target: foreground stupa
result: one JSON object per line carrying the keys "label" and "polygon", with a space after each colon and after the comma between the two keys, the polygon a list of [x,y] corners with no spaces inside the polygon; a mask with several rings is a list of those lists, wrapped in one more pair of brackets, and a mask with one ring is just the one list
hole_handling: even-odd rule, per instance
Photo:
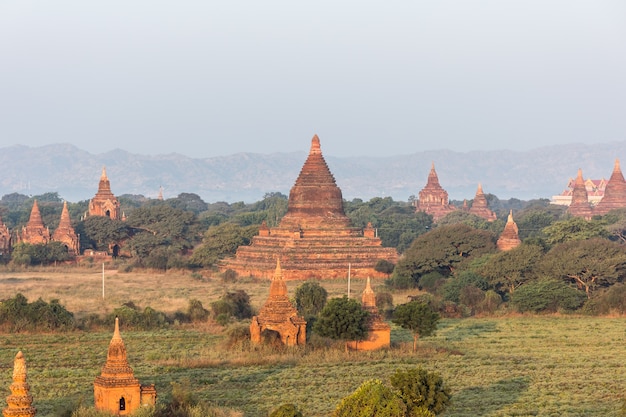
{"label": "foreground stupa", "polygon": [[253,238],[251,245],[238,247],[235,259],[226,260],[221,266],[222,270],[232,269],[241,275],[270,278],[274,270],[276,257],[280,258],[286,279],[332,278],[347,277],[349,268],[353,278],[379,277],[384,278],[386,274],[375,272],[374,267],[381,258],[396,264],[398,254],[394,248],[383,248],[371,225],[364,230],[352,227],[350,220],[344,213],[342,194],[322,155],[319,138],[315,135],[312,140],[310,152],[289,195],[288,210],[277,228],[270,228],[263,224],[260,229],[259,235]]}
{"label": "foreground stupa", "polygon": [[27,381],[27,373],[25,359],[23,354],[20,350],[14,359],[13,382],[10,387],[11,395],[8,396],[6,400],[8,405],[2,412],[4,417],[32,417],[36,415],[36,408],[32,407],[33,397],[29,394],[30,387]]}

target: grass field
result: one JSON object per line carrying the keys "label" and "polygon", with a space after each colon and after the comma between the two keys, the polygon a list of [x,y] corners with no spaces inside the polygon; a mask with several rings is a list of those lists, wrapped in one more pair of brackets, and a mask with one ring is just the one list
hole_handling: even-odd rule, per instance
{"label": "grass field", "polygon": [[[367,379],[376,378],[386,381],[395,369],[419,365],[441,374],[451,389],[453,401],[445,416],[620,416],[626,394],[626,317],[610,318],[544,316],[442,320],[436,336],[422,340],[417,354],[411,352],[411,334],[395,327],[392,332],[393,349],[387,351],[345,353],[341,348],[293,349],[277,352],[265,348],[255,349],[243,344],[227,347],[222,333],[214,326],[146,332],[125,331],[122,323],[122,334],[136,375],[142,383],[155,383],[161,400],[168,399],[173,383],[184,384],[200,398],[218,405],[243,411],[246,416],[264,416],[281,403],[294,402],[309,416],[327,416],[340,400]],[[108,332],[43,334],[0,334],[0,387],[8,396],[13,357],[20,348],[26,354],[31,390],[40,416],[60,415],[63,409],[78,403],[93,405],[93,381],[106,359],[106,353],[113,329]],[[110,300],[93,297],[85,296],[98,287],[92,271],[79,276],[69,273],[4,274],[0,276],[1,297],[11,296],[19,290],[32,300],[40,295],[46,300],[58,297],[71,311],[98,312],[116,307],[116,302],[132,300],[141,306],[150,305],[163,311],[184,308],[190,296],[208,304],[225,290],[218,280],[199,280],[187,275],[111,274],[105,278],[111,281]],[[248,290],[257,306],[263,302],[269,285],[252,281],[232,286]],[[341,282],[328,283],[332,293],[339,293],[344,286]],[[300,283],[288,283],[291,291]]]}

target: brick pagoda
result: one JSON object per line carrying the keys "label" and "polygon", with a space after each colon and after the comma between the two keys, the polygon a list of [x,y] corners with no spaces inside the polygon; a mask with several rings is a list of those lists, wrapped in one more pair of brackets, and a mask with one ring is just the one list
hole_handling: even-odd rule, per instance
{"label": "brick pagoda", "polygon": [[593,210],[593,215],[605,215],[611,210],[626,207],[626,182],[621,171],[619,160],[616,158],[613,171],[611,176],[607,183],[604,194],[602,199]]}
{"label": "brick pagoda", "polygon": [[288,297],[287,287],[284,281],[279,259],[277,259],[275,272],[270,287],[270,294],[264,306],[260,311],[258,316],[253,317],[250,327],[251,341],[254,343],[262,343],[262,334],[265,330],[269,330],[277,332],[283,345],[290,346],[304,346],[306,343],[306,321],[300,316]]}
{"label": "brick pagoda", "polygon": [[17,237],[20,242],[31,244],[47,244],[51,238],[49,230],[43,223],[37,200],[34,200],[33,205],[28,223],[22,227],[21,233]]}
{"label": "brick pagoda", "polygon": [[469,213],[485,219],[490,222],[495,221],[497,218],[496,214],[488,208],[488,203],[482,188],[482,186],[479,182],[476,194],[473,201],[471,208],[468,209]]}
{"label": "brick pagoda", "polygon": [[396,263],[399,256],[394,248],[384,248],[371,226],[365,230],[351,226],[351,222],[344,212],[342,194],[322,155],[318,135],[313,137],[309,154],[293,187],[290,192],[287,212],[277,227],[269,228],[266,224],[262,224],[258,236],[253,237],[251,245],[238,247],[235,259],[226,260],[221,266],[221,270],[232,269],[244,276],[271,277],[276,257],[280,258],[286,279],[330,278],[347,277],[349,266],[353,278],[382,277],[387,276],[374,270],[376,263],[382,259]]}
{"label": "brick pagoda", "polygon": [[567,211],[573,216],[577,217],[581,217],[587,220],[591,220],[593,213],[591,205],[589,201],[588,194],[582,172],[582,169],[578,169],[578,174],[573,187],[572,194],[572,199]]}
{"label": "brick pagoda", "polygon": [[11,234],[7,226],[3,222],[0,216],[0,256],[9,254],[11,249]]}
{"label": "brick pagoda", "polygon": [[29,384],[27,382],[27,373],[25,359],[23,354],[20,350],[14,359],[13,382],[10,387],[11,394],[6,399],[8,407],[3,410],[3,417],[31,417],[36,415],[36,409],[32,405],[33,399],[29,392],[30,388]]}
{"label": "brick pagoda", "polygon": [[439,182],[433,161],[431,168],[425,187],[419,192],[419,200],[415,202],[416,211],[421,211],[433,215],[433,221],[436,222],[447,214],[456,210],[454,206],[449,204],[449,200],[447,191],[443,189]]}
{"label": "brick pagoda", "polygon": [[133,371],[127,360],[127,352],[119,331],[119,321],[116,316],[114,334],[109,346],[106,363],[102,369],[102,373],[94,380],[94,392],[95,408],[99,410],[105,410],[117,415],[128,415],[141,406],[154,405],[156,401],[156,390],[154,385],[142,386],[134,376]]}
{"label": "brick pagoda", "polygon": [[58,226],[52,236],[52,240],[63,243],[67,249],[69,254],[74,256],[80,254],[79,241],[78,237],[72,225],[66,201],[64,203],[60,221]]}
{"label": "brick pagoda", "polygon": [[375,350],[383,348],[389,348],[390,344],[390,337],[391,327],[382,318],[376,305],[376,296],[371,287],[369,276],[366,283],[366,287],[362,295],[362,308],[369,312],[367,339],[360,341],[352,341],[348,342],[348,348],[354,350]]}
{"label": "brick pagoda", "polygon": [[89,216],[105,216],[118,221],[121,218],[120,205],[118,201],[111,191],[110,182],[107,176],[105,167],[103,167],[101,177],[99,183],[98,190],[96,194],[89,204]]}
{"label": "brick pagoda", "polygon": [[515,248],[521,244],[518,234],[518,228],[516,224],[513,219],[512,210],[511,210],[508,216],[507,222],[503,231],[497,241],[497,248],[502,251],[507,251]]}

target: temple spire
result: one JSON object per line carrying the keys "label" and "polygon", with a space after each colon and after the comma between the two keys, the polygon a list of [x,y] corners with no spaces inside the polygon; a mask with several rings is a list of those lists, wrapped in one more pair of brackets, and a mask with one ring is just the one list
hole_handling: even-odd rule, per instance
{"label": "temple spire", "polygon": [[499,250],[506,251],[513,249],[521,244],[518,233],[518,228],[513,218],[512,209],[508,216],[507,222],[503,231],[497,241],[497,246]]}
{"label": "temple spire", "polygon": [[284,283],[283,275],[280,263],[280,259],[278,256],[276,259],[276,267],[273,278],[270,285],[270,297],[287,297],[287,289],[285,281]]}
{"label": "temple spire", "polygon": [[376,309],[376,297],[374,292],[371,287],[370,277],[368,275],[366,283],[366,287],[362,294],[362,306],[367,309]]}
{"label": "temple spire", "polygon": [[38,205],[37,201],[35,198],[33,205],[30,216],[29,220],[28,225],[33,226],[39,226],[43,227],[43,223],[40,211]]}
{"label": "temple spire", "polygon": [[103,181],[108,181],[107,173],[106,172],[106,168],[107,167],[103,166],[100,180]]}
{"label": "temple spire", "polygon": [[25,359],[23,354],[20,350],[14,359],[13,382],[10,387],[11,393],[7,398],[8,407],[3,410],[3,417],[30,417],[36,415],[36,409],[32,405],[33,399],[29,392],[30,388],[29,384],[27,382],[27,373]]}
{"label": "temple spire", "polygon": [[316,154],[320,154],[321,156],[321,149],[319,137],[315,134],[312,139],[311,144],[311,146],[309,154],[311,155]]}

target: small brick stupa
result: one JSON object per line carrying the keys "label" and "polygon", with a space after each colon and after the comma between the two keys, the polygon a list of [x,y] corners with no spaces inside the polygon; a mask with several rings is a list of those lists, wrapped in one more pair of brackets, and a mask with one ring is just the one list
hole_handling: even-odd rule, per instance
{"label": "small brick stupa", "polygon": [[390,345],[390,335],[391,329],[389,325],[382,319],[376,306],[376,296],[371,287],[369,276],[366,283],[366,287],[362,295],[362,308],[369,312],[367,340],[359,341],[352,341],[348,342],[348,349],[357,350],[375,350],[383,348],[388,348]]}
{"label": "small brick stupa", "polygon": [[490,222],[495,221],[497,218],[496,214],[488,208],[488,203],[481,184],[479,182],[476,194],[473,201],[471,208],[469,208],[469,213],[485,219]]}
{"label": "small brick stupa", "polygon": [[578,169],[578,174],[573,187],[572,194],[572,199],[567,211],[574,217],[581,217],[587,220],[591,220],[593,214],[591,205],[589,201],[588,194],[582,172],[582,169]]}
{"label": "small brick stupa", "polygon": [[3,222],[0,216],[0,256],[9,254],[11,249],[11,234],[7,226]]}
{"label": "small brick stupa", "polygon": [[286,285],[283,276],[279,260],[277,259],[275,272],[270,287],[270,294],[264,306],[260,311],[258,316],[253,317],[250,327],[251,341],[254,343],[262,343],[262,334],[265,330],[269,330],[277,332],[283,345],[290,346],[304,346],[306,343],[306,321],[298,315],[297,309],[293,305],[289,299]]}
{"label": "small brick stupa", "polygon": [[89,204],[89,216],[105,216],[118,221],[121,218],[120,205],[118,201],[111,191],[110,182],[107,176],[105,167],[103,167],[101,177],[99,183],[98,190],[96,194]]}
{"label": "small brick stupa", "polygon": [[508,216],[507,222],[503,231],[497,241],[497,248],[502,251],[507,251],[515,248],[521,244],[518,234],[518,228],[516,224],[513,219],[512,210],[511,210]]}
{"label": "small brick stupa", "polygon": [[64,203],[60,221],[58,226],[52,236],[52,240],[63,243],[67,249],[69,254],[74,256],[79,254],[79,239],[72,225],[66,201]]}
{"label": "small brick stupa", "polygon": [[33,402],[33,397],[29,394],[30,388],[26,379],[26,361],[21,351],[16,354],[13,363],[13,382],[10,388],[12,393],[7,398],[7,403],[8,407],[1,411],[4,417],[31,417],[37,414],[37,409],[32,406]]}
{"label": "small brick stupa", "polygon": [[133,371],[127,360],[127,352],[119,331],[119,321],[116,317],[114,334],[109,346],[106,363],[102,369],[102,373],[94,380],[94,396],[96,409],[109,411],[116,415],[128,415],[141,406],[154,405],[156,401],[156,390],[154,385],[142,386],[134,376]]}
{"label": "small brick stupa", "polygon": [[603,198],[594,209],[593,211],[595,215],[605,215],[611,210],[626,207],[626,182],[621,171],[619,160],[616,159],[612,175],[608,181],[606,186]]}
{"label": "small brick stupa", "polygon": [[24,226],[22,228],[21,232],[18,237],[20,242],[31,244],[47,244],[51,238],[49,230],[43,223],[37,200],[35,200],[33,205],[28,223]]}
{"label": "small brick stupa", "polygon": [[433,221],[436,222],[447,214],[456,210],[454,206],[449,204],[449,200],[447,191],[443,189],[439,182],[433,161],[426,185],[419,193],[419,199],[416,203],[416,211],[421,211],[433,216]]}
{"label": "small brick stupa", "polygon": [[398,255],[394,248],[384,248],[371,226],[365,230],[352,227],[350,220],[344,213],[342,194],[322,155],[319,138],[314,135],[311,145],[310,152],[293,187],[290,192],[287,212],[277,227],[269,228],[265,223],[261,225],[259,235],[253,238],[251,245],[238,247],[235,259],[226,260],[220,267],[221,270],[233,269],[241,275],[270,278],[275,265],[274,259],[277,255],[281,260],[286,279],[332,278],[347,277],[350,266],[352,278],[365,278],[369,276],[384,278],[385,274],[375,271],[374,267],[379,260],[383,259],[393,263],[397,263]]}

